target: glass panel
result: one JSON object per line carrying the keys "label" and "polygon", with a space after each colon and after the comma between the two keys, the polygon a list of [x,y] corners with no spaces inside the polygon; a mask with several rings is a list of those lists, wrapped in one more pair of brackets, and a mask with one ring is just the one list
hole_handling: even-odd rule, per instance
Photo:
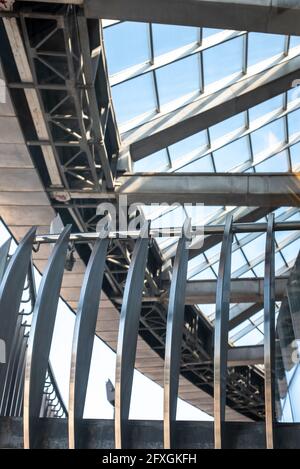
{"label": "glass panel", "polygon": [[259,172],[284,172],[288,171],[288,159],[287,152],[285,151],[271,158],[269,158],[265,161],[257,165],[256,166],[256,171]]}
{"label": "glass panel", "polygon": [[238,72],[241,72],[242,68],[243,44],[243,38],[239,37],[209,49],[203,52],[204,74],[204,81],[206,86]]}
{"label": "glass panel", "polygon": [[257,329],[256,328],[254,329],[248,333],[243,337],[236,341],[235,344],[237,346],[241,346],[254,345],[258,344],[263,341],[264,337],[262,333]]}
{"label": "glass panel", "polygon": [[122,22],[114,26],[104,29],[104,38],[109,74],[114,74],[134,65],[142,63],[150,60],[150,55],[148,29],[149,28],[148,24],[132,22]]}
{"label": "glass panel", "polygon": [[208,145],[207,134],[206,130],[178,142],[170,146],[169,145],[169,150],[172,163],[176,163],[176,160],[196,150],[196,153],[198,153]]}
{"label": "glass panel", "polygon": [[290,39],[290,50],[294,48],[295,47],[296,47],[300,46],[300,37],[298,36],[291,36]]}
{"label": "glass panel", "polygon": [[294,260],[298,253],[300,248],[300,240],[298,239],[286,247],[282,249],[282,253],[284,256],[287,262],[291,263]]}
{"label": "glass panel", "polygon": [[295,103],[299,102],[300,96],[300,87],[298,84],[297,86],[292,88],[287,92],[288,98],[288,104],[291,105],[295,104]]}
{"label": "glass panel", "polygon": [[170,25],[152,24],[153,35],[153,39],[154,51],[155,56],[159,55],[164,54],[173,50],[198,41],[199,37],[199,28]]}
{"label": "glass panel", "polygon": [[223,31],[222,29],[208,28],[202,28],[202,32],[203,38],[204,39],[208,37],[219,33]]}
{"label": "glass panel", "polygon": [[264,102],[249,109],[249,116],[251,125],[256,119],[259,119],[264,116],[271,113],[275,113],[275,112],[283,109],[283,95],[280,95],[268,100]]}
{"label": "glass panel", "polygon": [[214,246],[206,250],[205,253],[206,257],[210,260],[216,256],[219,258],[221,250],[221,243],[219,243]]}
{"label": "glass panel", "polygon": [[290,138],[294,134],[298,134],[299,136],[300,128],[299,120],[300,118],[300,109],[288,114],[288,125]]}
{"label": "glass panel", "polygon": [[299,366],[298,366],[293,378],[289,387],[289,392],[292,409],[295,423],[296,422],[300,422],[300,411],[299,400],[300,378],[300,370]]}
{"label": "glass panel", "polygon": [[245,254],[250,262],[265,251],[265,246],[266,238],[265,234],[258,236],[257,238],[243,246],[243,250]]}
{"label": "glass panel", "polygon": [[161,106],[165,104],[181,97],[200,90],[199,78],[200,74],[199,69],[199,62],[197,56],[192,56],[173,63],[157,70],[156,75]]}
{"label": "glass panel", "polygon": [[190,260],[189,259],[188,266],[188,270],[190,271],[195,268],[203,264],[204,263],[206,263],[206,261],[203,255],[204,254],[201,254],[197,256]]}
{"label": "glass panel", "polygon": [[216,277],[215,273],[210,267],[200,272],[199,273],[192,277],[190,278],[193,280],[199,280],[204,279],[202,280],[209,279],[215,279]]}
{"label": "glass panel", "polygon": [[253,266],[253,270],[258,277],[264,277],[264,266],[265,268],[264,262],[262,262],[258,264],[254,267]]}
{"label": "glass panel", "polygon": [[246,261],[240,249],[239,249],[232,253],[231,273],[233,275],[235,271],[236,271],[244,265],[245,265]]}
{"label": "glass panel", "polygon": [[240,278],[255,278],[255,277],[254,273],[250,270],[249,270],[243,274],[238,277]]}
{"label": "glass panel", "polygon": [[199,308],[207,317],[212,315],[215,314],[215,305],[211,304],[203,304],[198,305]]}
{"label": "glass panel", "polygon": [[281,35],[258,33],[249,33],[248,46],[248,65],[251,66],[257,64],[257,63],[275,56],[279,54],[283,54],[284,51],[285,37]]}
{"label": "glass panel", "polygon": [[282,256],[278,251],[275,255],[275,270],[276,272],[280,270],[281,269],[286,268],[286,265]]}
{"label": "glass panel", "polygon": [[187,172],[214,172],[214,168],[212,162],[212,160],[210,156],[206,156],[206,157],[201,158],[187,165],[180,168],[180,169],[176,170],[176,172],[182,172],[180,173]]}
{"label": "glass panel", "polygon": [[288,393],[285,400],[282,404],[283,407],[282,412],[282,417],[281,421],[286,423],[290,422],[293,422],[293,416],[291,407],[290,402],[289,394]]}
{"label": "glass panel", "polygon": [[172,227],[181,227],[186,217],[183,207],[178,207],[176,208],[172,210],[172,209],[165,214],[158,218],[152,221],[151,226],[151,227],[156,228],[167,227],[165,228]]}
{"label": "glass panel", "polygon": [[293,145],[290,149],[290,151],[292,163],[292,170],[295,171],[300,169],[300,143],[299,143],[295,145]]}
{"label": "glass panel", "polygon": [[216,168],[217,172],[226,172],[243,163],[250,159],[250,154],[248,142],[248,138],[242,138],[232,143],[227,145],[213,153]]}
{"label": "glass panel", "polygon": [[240,129],[245,129],[245,115],[246,114],[242,113],[230,118],[225,120],[209,128],[210,133],[210,137],[212,142],[213,145],[216,139],[217,140],[225,136],[226,135],[231,133]]}
{"label": "glass panel", "polygon": [[276,148],[284,141],[285,137],[283,119],[280,119],[256,131],[251,134],[252,145],[254,154],[254,158],[260,153],[267,150],[271,150]]}
{"label": "glass panel", "polygon": [[167,151],[164,149],[160,151],[153,154],[134,163],[134,171],[136,172],[158,171],[156,172],[163,171],[163,169],[167,169],[169,165]]}
{"label": "glass panel", "polygon": [[116,86],[112,87],[112,95],[118,123],[121,124],[130,120],[140,115],[151,111],[154,112],[156,108],[156,104],[153,83],[152,74],[147,74],[134,79],[130,80]]}

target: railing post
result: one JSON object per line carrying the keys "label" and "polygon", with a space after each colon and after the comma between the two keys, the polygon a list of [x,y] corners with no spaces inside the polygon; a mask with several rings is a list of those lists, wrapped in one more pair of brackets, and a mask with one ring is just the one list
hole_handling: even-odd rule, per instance
{"label": "railing post", "polygon": [[215,420],[214,425],[215,449],[222,449],[224,446],[224,430],[225,422],[226,400],[227,369],[228,349],[228,338],[229,318],[230,296],[231,268],[232,242],[233,240],[232,223],[232,215],[227,215],[221,251],[217,284],[216,299],[215,333],[214,346],[214,416]]}
{"label": "railing post", "polygon": [[149,243],[149,229],[150,225],[147,221],[141,231],[139,239],[136,242],[126,281],[120,319],[117,349],[116,366],[115,393],[115,445],[116,449],[122,449],[125,444],[125,433],[129,415],[136,351],[143,290],[146,265]]}
{"label": "railing post", "polygon": [[274,427],[276,415],[275,414],[275,246],[274,223],[274,215],[272,212],[268,217],[267,236],[266,240],[265,263],[264,292],[264,358],[265,380],[265,411],[266,433],[266,443],[267,449],[274,449]]}
{"label": "railing post", "polygon": [[165,352],[164,373],[164,448],[167,449],[173,448],[175,444],[175,432],[178,390],[180,368],[182,335],[183,329],[185,305],[185,294],[187,278],[188,254],[188,249],[189,235],[191,228],[191,220],[187,219],[184,225],[181,238],[179,239],[174,264],[170,291],[168,311]]}

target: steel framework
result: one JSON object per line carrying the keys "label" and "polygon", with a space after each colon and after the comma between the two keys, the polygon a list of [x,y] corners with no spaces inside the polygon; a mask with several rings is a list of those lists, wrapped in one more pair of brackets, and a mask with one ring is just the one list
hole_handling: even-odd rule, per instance
{"label": "steel framework", "polygon": [[[121,313],[120,341],[128,336],[128,317],[125,299],[135,303],[128,291],[137,263],[145,274],[145,281],[136,292],[141,299],[140,311],[136,309],[133,320],[134,340],[140,334],[162,358],[168,350],[165,384],[165,447],[174,446],[174,406],[179,369],[181,374],[212,396],[215,387],[216,446],[223,446],[225,396],[230,407],[253,420],[264,419],[264,394],[274,396],[272,373],[274,366],[272,354],[274,299],[282,299],[285,284],[275,292],[272,256],[298,238],[299,226],[286,223],[282,215],[282,226],[262,223],[251,224],[279,206],[299,207],[299,183],[297,174],[194,174],[124,174],[119,158],[130,150],[130,157],[125,166],[128,171],[132,161],[138,161],[150,154],[242,111],[246,111],[249,124],[249,107],[284,92],[285,106],[281,112],[254,126],[257,130],[281,118],[285,119],[286,142],[275,150],[271,149],[264,158],[269,159],[281,150],[289,153],[289,172],[292,168],[290,146],[300,141],[298,136],[288,138],[288,91],[294,78],[298,78],[299,56],[288,56],[290,36],[286,40],[285,56],[268,70],[241,77],[235,84],[213,93],[207,93],[202,83],[201,96],[178,110],[167,112],[161,109],[157,83],[155,87],[158,115],[136,129],[130,129],[120,138],[112,102],[104,48],[102,27],[97,18],[105,12],[108,18],[158,21],[242,29],[299,35],[299,9],[295,2],[285,2],[285,22],[276,9],[281,4],[255,6],[249,1],[246,5],[236,2],[220,1],[217,6],[222,12],[216,21],[216,2],[196,2],[196,15],[181,15],[186,2],[176,2],[178,7],[162,11],[161,2],[118,2],[108,2],[89,0],[46,4],[41,2],[17,3],[11,12],[1,12],[0,41],[4,52],[1,57],[6,79],[15,107],[23,110],[19,117],[28,148],[51,203],[65,224],[73,224],[73,233],[68,237],[88,267],[77,322],[77,337],[73,345],[72,403],[69,410],[69,446],[79,446],[80,435],[77,425],[82,417],[95,313],[86,321],[86,307],[91,287],[104,290]],[[257,256],[256,264],[268,259],[268,278],[250,283],[258,294],[245,293],[245,286],[241,284],[243,302],[255,303],[245,308],[237,305],[229,311],[228,289],[238,290],[238,281],[228,279],[229,260],[222,254],[219,279],[209,286],[211,303],[217,291],[217,313],[213,324],[193,305],[208,298],[201,292],[189,298],[189,288],[205,289],[203,283],[186,283],[186,299],[181,285],[180,302],[176,302],[176,285],[183,282],[175,267],[180,263],[183,274],[188,260],[220,243],[224,230],[224,214],[220,214],[220,226],[207,226],[203,247],[186,253],[174,242],[163,254],[155,240],[155,229],[148,246],[139,239],[139,232],[124,240],[112,234],[109,242],[91,250],[88,242],[95,242],[96,208],[101,199],[116,203],[124,193],[132,201],[201,201],[207,204],[238,205],[233,225],[227,222],[222,252],[232,253],[264,231],[268,232],[268,254]],[[261,349],[241,367],[241,356],[220,354],[228,342],[228,332],[261,309],[265,305],[266,343],[266,379],[253,362],[262,363]],[[128,416],[135,342],[125,358],[122,344],[118,349],[118,366],[116,432],[116,445],[122,447]],[[27,363],[25,430],[27,447],[34,445],[34,423],[38,415],[48,361],[32,365],[29,357]],[[110,82],[113,87],[148,72],[154,73],[167,62],[151,61],[142,72],[125,71],[112,78]],[[180,169],[218,149],[218,145],[211,142],[209,147],[181,158],[170,170]],[[274,407],[266,409],[268,448],[274,445]],[[43,321],[32,329],[30,346],[34,359],[38,354],[39,336],[43,327]],[[101,281],[95,285],[93,260],[106,250],[107,269],[98,265]],[[178,338],[172,343],[172,333],[183,321],[181,363],[178,367]],[[251,158],[239,171],[255,170],[249,125],[242,134],[249,139]],[[274,230],[295,230],[292,235],[274,247]],[[171,282],[162,276],[166,260],[174,258],[174,274]],[[247,45],[248,32],[223,32],[222,42],[241,36]],[[12,325],[5,332],[10,342],[23,344]],[[89,348],[83,364],[79,362],[78,348],[89,339]],[[199,43],[185,55],[199,54],[203,73],[203,44]],[[145,264],[130,261],[139,244]],[[54,236],[35,237],[38,245],[58,239]],[[184,57],[177,51],[168,58],[170,63]],[[46,297],[52,273],[50,269],[45,277]],[[51,337],[55,308],[53,302],[48,341]],[[200,273],[207,266],[207,262],[194,267],[195,273]],[[237,241],[237,233],[247,233],[247,240]],[[247,51],[243,59],[243,74],[247,73]],[[173,293],[168,308],[166,291],[170,288]],[[16,305],[12,304],[15,323],[19,322]],[[236,276],[244,275],[249,266],[242,266]],[[59,268],[54,264],[51,268],[60,275],[63,267],[61,263]],[[18,295],[13,299],[17,304],[23,288],[20,281]],[[30,385],[36,378],[40,385],[32,391]],[[45,402],[56,402],[52,395],[43,398]],[[174,365],[175,379],[170,381],[170,370]],[[222,323],[219,311],[224,310],[226,314]],[[287,276],[290,265],[280,273]],[[130,378],[124,385],[123,374]],[[253,323],[247,326],[248,330],[257,326]],[[218,363],[213,367],[213,353]],[[226,369],[227,387],[223,381]],[[54,379],[50,369],[48,380]],[[227,357],[230,365],[227,377]],[[231,135],[225,143],[233,142]],[[300,108],[297,102],[292,110]]]}
{"label": "steel framework", "polygon": [[[95,212],[99,194],[109,198],[114,197],[114,191],[109,192],[109,180],[105,179],[104,168],[94,143],[104,143],[111,173],[116,176],[116,160],[118,155],[119,141],[108,85],[104,53],[98,21],[88,20],[77,14],[74,7],[58,6],[44,7],[37,4],[28,9],[23,7],[18,13],[19,19],[5,17],[2,32],[6,53],[2,59],[7,77],[7,82],[17,106],[24,106],[25,96],[29,107],[28,121],[32,112],[26,91],[31,88],[36,94],[40,109],[39,120],[44,121],[48,140],[41,139],[34,118],[31,126],[22,122],[28,146],[44,185],[48,190],[53,204],[64,222],[75,224],[79,230],[94,231],[98,219]],[[182,375],[207,392],[213,394],[213,372],[211,362],[213,328],[194,306],[185,306],[185,327],[183,333],[183,356],[186,363],[181,367]],[[109,246],[107,261],[108,266],[103,285],[104,290],[111,298],[123,296],[130,255],[134,246],[131,239],[122,244],[117,240]],[[167,309],[165,304],[151,301],[143,302],[140,323],[140,334],[160,356],[164,356]],[[149,298],[160,294],[160,273],[164,262],[156,244],[150,246],[146,279],[146,287]],[[236,383],[231,383],[233,392],[229,402],[236,410],[256,419],[263,418],[263,405],[260,400],[255,408],[248,405],[252,390],[237,399],[235,390]],[[11,29],[24,49],[21,64],[27,61],[26,69],[30,70],[32,81],[23,83],[21,72],[22,67],[16,59],[16,69],[11,66],[15,61],[11,53]],[[60,175],[60,186],[51,184],[51,175],[43,163],[43,154],[40,149],[50,144]],[[262,375],[253,369],[239,368],[236,372],[241,375],[241,380],[253,383],[260,396],[263,385]],[[87,244],[76,247],[79,253],[87,264],[91,252]],[[80,205],[66,202],[74,192],[79,193]],[[211,363],[199,367],[195,356],[203,358]],[[96,126],[100,123],[104,140],[99,141]],[[89,32],[90,50],[86,46],[86,27]],[[83,69],[78,59],[79,55],[84,58],[83,63],[88,65]],[[95,116],[90,113],[97,107],[101,115]],[[97,174],[94,178],[91,172],[92,166]],[[114,301],[115,306],[120,309],[120,302]],[[92,79],[89,74],[93,70]]]}
{"label": "steel framework", "polygon": [[[229,215],[225,227],[215,227],[223,233],[223,238],[216,295],[216,307],[214,352],[209,358],[198,355],[193,366],[209,381],[209,373],[214,379],[215,448],[225,447],[225,407],[228,403],[245,413],[241,389],[248,394],[248,414],[263,416],[265,406],[266,424],[266,444],[268,448],[274,447],[275,405],[280,394],[279,380],[275,378],[275,281],[274,258],[275,249],[274,232],[284,226],[274,224],[274,217],[270,214],[268,224],[234,225]],[[1,330],[2,338],[7,345],[7,365],[1,366],[1,390],[3,415],[23,415],[24,435],[24,448],[36,447],[38,423],[41,415],[65,416],[67,412],[62,404],[52,372],[48,367],[49,355],[70,234],[71,227],[67,226],[60,235],[38,237],[33,229],[29,231],[8,263],[0,285],[0,298],[1,324],[6,325]],[[233,231],[256,231],[265,229],[267,233],[265,257],[266,269],[264,280],[265,341],[263,349],[252,347],[241,348],[228,346],[231,263]],[[104,276],[105,261],[114,233],[99,234],[93,236],[94,247],[85,273],[74,331],[70,380],[69,407],[69,448],[81,447],[81,430],[96,320]],[[137,236],[126,280],[122,305],[118,339],[116,369],[115,424],[115,448],[123,448],[127,446],[129,412],[139,324],[142,320],[142,298],[147,271],[147,256],[152,235],[147,222]],[[164,380],[164,448],[175,447],[175,428],[179,373],[189,367],[186,342],[187,338],[183,325],[185,320],[185,291],[189,245],[191,233],[190,223],[188,219],[179,241],[173,270],[167,318],[164,327],[165,346],[163,352],[165,361]],[[22,321],[19,313],[26,276],[31,263],[31,248],[41,239],[45,242],[55,243],[37,294],[35,294],[32,272],[25,288],[34,291],[29,298],[32,303],[32,320],[25,341]],[[298,262],[287,285],[287,298],[292,301],[299,281]],[[264,390],[254,384],[258,370],[256,364],[265,364]],[[286,338],[278,330],[279,362],[285,354]],[[1,265],[7,258],[9,242],[1,248]],[[91,234],[77,235],[81,242],[91,242]],[[8,411],[17,395],[18,411]],[[296,222],[288,226],[296,231],[300,229]],[[291,303],[292,317],[296,307]],[[19,392],[13,391],[19,382]],[[8,381],[13,388],[8,387]]]}

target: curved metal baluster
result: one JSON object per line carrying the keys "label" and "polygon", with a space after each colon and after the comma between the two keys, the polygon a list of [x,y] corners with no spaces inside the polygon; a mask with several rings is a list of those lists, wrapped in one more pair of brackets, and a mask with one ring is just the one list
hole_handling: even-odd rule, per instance
{"label": "curved metal baluster", "polygon": [[125,440],[124,436],[129,415],[130,404],[135,361],[142,296],[149,243],[149,236],[148,236],[150,224],[146,222],[141,231],[140,236],[136,242],[127,276],[122,307],[121,312],[118,339],[116,362],[115,395],[115,448],[120,449],[125,445]]}
{"label": "curved metal baluster", "polygon": [[16,339],[14,344],[12,350],[10,358],[11,358],[6,379],[3,395],[3,407],[1,410],[2,414],[7,416],[12,415],[10,412],[11,405],[12,403],[13,391],[15,384],[17,365],[20,355],[24,334],[24,327],[21,325],[16,327]]}
{"label": "curved metal baluster", "polygon": [[273,213],[268,216],[267,238],[266,241],[265,266],[264,289],[264,357],[265,379],[265,411],[266,433],[266,441],[267,449],[274,449],[274,434],[275,412],[275,245],[274,222],[274,215]]}
{"label": "curved metal baluster", "polygon": [[3,416],[7,415],[6,411],[7,401],[7,395],[9,391],[10,386],[12,377],[12,365],[15,359],[18,338],[19,336],[22,323],[22,317],[19,315],[16,322],[16,326],[15,330],[11,344],[11,352],[9,358],[7,362],[6,375],[5,374],[3,389],[1,398],[0,409],[0,415]]}
{"label": "curved metal baluster", "polygon": [[71,227],[69,224],[64,230],[56,244],[52,252],[45,271],[43,275],[36,300],[28,342],[25,370],[24,399],[23,423],[24,429],[24,447],[29,448],[34,446],[34,427],[39,417],[51,345],[55,321],[66,256]]}
{"label": "curved metal baluster", "polygon": [[167,322],[164,369],[164,448],[167,449],[173,448],[175,444],[175,431],[178,391],[181,355],[181,347],[183,326],[184,322],[185,300],[185,296],[187,277],[188,255],[188,246],[187,248],[188,239],[187,234],[190,233],[191,225],[191,220],[187,219],[184,225],[181,238],[179,239],[174,264],[170,291]]}
{"label": "curved metal baluster", "polygon": [[0,403],[2,399],[6,378],[7,369],[12,348],[12,344],[17,324],[19,309],[22,297],[25,280],[27,275],[36,228],[32,228],[22,240],[13,255],[8,264],[0,284],[0,339],[5,342],[6,352],[6,363],[0,365]]}
{"label": "curved metal baluster", "polygon": [[19,396],[24,385],[23,372],[24,371],[25,357],[27,345],[27,340],[25,336],[24,335],[23,339],[20,352],[19,357],[16,376],[14,389],[13,394],[12,404],[10,410],[10,415],[18,416],[18,404]]}
{"label": "curved metal baluster", "polygon": [[9,238],[0,248],[0,283],[2,279],[7,265],[7,258],[9,251],[11,243],[11,238]]}
{"label": "curved metal baluster", "polygon": [[24,387],[24,382],[25,364],[25,360],[27,345],[27,341],[23,343],[24,347],[22,351],[22,358],[21,362],[20,377],[17,392],[15,406],[15,410],[14,415],[17,416],[22,416],[23,405]]}
{"label": "curved metal baluster", "polygon": [[108,237],[97,241],[93,249],[85,274],[80,296],[76,317],[73,338],[70,379],[69,396],[69,412],[68,419],[69,441],[69,448],[73,449],[79,446],[79,438],[80,424],[83,417],[92,353],[101,292],[104,273],[107,250],[109,242]]}
{"label": "curved metal baluster", "polygon": [[228,215],[226,219],[224,233],[221,250],[217,284],[216,299],[215,334],[214,345],[214,426],[215,448],[220,450],[223,446],[224,432],[226,402],[227,367],[228,347],[228,328],[230,300],[231,267],[232,245],[233,238],[232,227],[232,216]]}

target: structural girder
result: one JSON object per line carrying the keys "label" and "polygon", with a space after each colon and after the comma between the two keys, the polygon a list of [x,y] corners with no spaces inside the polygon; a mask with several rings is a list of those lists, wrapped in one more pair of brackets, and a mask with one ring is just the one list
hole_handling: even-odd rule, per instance
{"label": "structural girder", "polygon": [[[230,298],[232,303],[240,303],[263,302],[263,288],[264,278],[238,278],[231,280],[231,285]],[[188,281],[186,288],[186,304],[214,304],[216,297],[216,280],[195,280],[193,281]],[[287,277],[277,277],[275,285],[275,296],[276,300],[282,300],[284,295],[287,282]]]}
{"label": "structural girder", "polygon": [[271,68],[252,75],[247,75],[229,86],[211,93],[207,93],[180,108],[168,113],[163,113],[142,125],[123,135],[123,145],[130,148],[130,153],[133,160],[137,161],[164,148],[231,117],[280,94],[291,88],[299,78],[300,57],[298,56],[289,59],[285,59]]}
{"label": "structural girder", "polygon": [[116,196],[127,195],[129,203],[143,203],[147,204],[156,203],[202,203],[206,205],[251,206],[269,207],[288,206],[299,206],[300,185],[298,173],[186,173],[182,174],[174,173],[137,173],[133,174],[125,174],[117,179]]}
{"label": "structural girder", "polygon": [[283,34],[300,34],[300,6],[298,0],[245,0],[241,1],[227,0],[178,0],[136,0],[109,0],[83,0],[85,15],[90,18],[105,18],[126,21],[136,21],[193,26],[199,26],[215,28],[244,30]]}

